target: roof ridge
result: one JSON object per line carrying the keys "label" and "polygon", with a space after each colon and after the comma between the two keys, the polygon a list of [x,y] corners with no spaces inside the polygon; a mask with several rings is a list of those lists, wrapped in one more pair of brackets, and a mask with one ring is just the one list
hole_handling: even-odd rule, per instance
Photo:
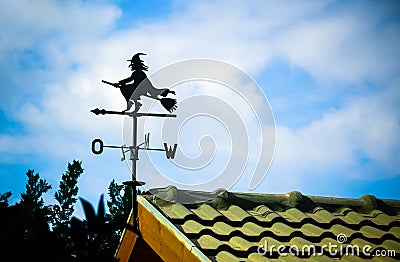
{"label": "roof ridge", "polygon": [[259,193],[229,192],[224,189],[217,189],[211,192],[197,191],[192,190],[178,189],[174,186],[169,186],[165,188],[152,189],[145,193],[155,196],[158,195],[163,201],[158,205],[172,204],[181,199],[190,201],[182,204],[185,205],[200,205],[206,203],[219,210],[226,210],[229,206],[234,205],[244,206],[247,208],[254,208],[259,205],[267,205],[283,210],[293,207],[303,211],[310,211],[318,207],[322,207],[328,210],[333,211],[339,210],[345,206],[363,214],[367,214],[374,210],[379,210],[390,215],[396,215],[400,213],[400,200],[386,199],[379,199],[372,195],[367,194],[359,198],[346,198],[340,197],[318,196],[304,195],[298,191],[294,191],[284,194],[265,194]]}

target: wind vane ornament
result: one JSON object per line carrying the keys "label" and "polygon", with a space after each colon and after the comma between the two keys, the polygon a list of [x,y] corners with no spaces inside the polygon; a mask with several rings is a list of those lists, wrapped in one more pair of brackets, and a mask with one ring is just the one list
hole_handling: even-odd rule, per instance
{"label": "wind vane ornament", "polygon": [[[130,153],[129,161],[132,160],[131,180],[123,182],[124,185],[131,186],[132,190],[133,224],[134,229],[138,232],[137,209],[137,187],[146,184],[136,180],[137,174],[137,160],[139,160],[139,150],[161,151],[165,151],[167,159],[174,159],[177,148],[177,143],[172,147],[163,142],[164,148],[151,148],[149,144],[150,133],[146,134],[143,143],[137,144],[137,118],[142,117],[176,117],[175,114],[144,113],[138,112],[142,105],[139,101],[143,96],[158,100],[165,109],[171,113],[177,109],[176,99],[165,97],[170,93],[175,95],[175,92],[166,88],[162,89],[156,89],[144,73],[148,68],[138,56],[146,54],[141,53],[137,53],[129,61],[129,66],[133,72],[131,76],[116,83],[112,83],[104,80],[102,82],[113,86],[119,88],[127,103],[127,108],[122,111],[111,111],[97,108],[90,111],[97,115],[101,114],[104,115],[109,114],[122,115],[132,117],[133,123],[132,146],[123,145],[119,146],[104,145],[103,141],[97,138],[92,141],[92,152],[95,154],[101,154],[105,148],[117,148],[122,150],[122,156],[121,161],[126,160],[126,153]],[[135,105],[134,110],[129,112],[133,104]]]}
{"label": "wind vane ornament", "polygon": [[[147,71],[148,68],[138,56],[146,54],[141,53],[137,53],[128,61],[130,62],[129,66],[133,72],[131,76],[125,79],[121,80],[117,83],[113,83],[103,80],[102,82],[113,86],[119,88],[127,103],[127,109],[123,111],[128,111],[132,106],[134,102],[135,106],[134,112],[138,111],[142,105],[139,101],[141,96],[145,96],[154,99],[159,100],[164,108],[171,113],[177,108],[176,104],[176,100],[171,98],[164,98],[170,93],[175,95],[175,92],[168,89],[159,89],[155,88],[147,77],[144,71]],[[163,98],[159,98],[159,96],[165,97]]]}

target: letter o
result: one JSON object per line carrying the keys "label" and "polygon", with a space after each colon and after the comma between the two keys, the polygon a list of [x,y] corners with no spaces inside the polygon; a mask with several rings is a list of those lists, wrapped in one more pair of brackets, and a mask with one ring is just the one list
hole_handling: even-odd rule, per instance
{"label": "letter o", "polygon": [[[103,151],[103,147],[104,145],[102,140],[97,138],[92,141],[92,146],[91,148],[93,153],[97,155],[102,153]],[[96,143],[99,143],[99,150],[96,150]]]}

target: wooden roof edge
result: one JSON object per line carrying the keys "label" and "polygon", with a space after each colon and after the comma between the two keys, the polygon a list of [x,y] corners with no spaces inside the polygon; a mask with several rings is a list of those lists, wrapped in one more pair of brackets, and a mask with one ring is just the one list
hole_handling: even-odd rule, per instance
{"label": "wooden roof edge", "polygon": [[[114,256],[117,260],[121,262],[125,262],[129,261],[130,256],[134,246],[136,243],[137,235],[131,228],[125,227],[120,238],[119,244]],[[131,210],[131,211],[128,218],[127,224],[132,225],[133,225],[133,210]]]}
{"label": "wooden roof edge", "polygon": [[[182,258],[178,261],[211,261],[208,257],[202,253],[200,249],[180,231],[158,210],[143,196],[138,196],[138,200],[139,230],[144,241],[146,241],[151,248],[162,258],[166,260],[164,256],[169,255],[167,249],[171,248],[171,250],[176,252],[178,250],[172,250],[172,247],[183,247]],[[165,247],[162,247],[163,243]],[[168,260],[172,260],[170,257]]]}

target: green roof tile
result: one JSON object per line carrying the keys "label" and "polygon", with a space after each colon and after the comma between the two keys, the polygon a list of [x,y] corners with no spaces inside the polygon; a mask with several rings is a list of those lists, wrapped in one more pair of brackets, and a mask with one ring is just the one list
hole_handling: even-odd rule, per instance
{"label": "green roof tile", "polygon": [[233,231],[234,231],[239,229],[233,227],[228,224],[227,224],[224,222],[217,222],[213,225],[212,230],[212,231],[219,235],[231,235]]}
{"label": "green roof tile", "polygon": [[354,255],[345,255],[341,257],[340,260],[341,261],[356,262],[363,262],[366,260],[364,259]]}
{"label": "green roof tile", "polygon": [[279,257],[279,261],[295,262],[299,262],[304,260],[299,258],[298,258],[295,256],[289,255],[285,255],[287,256],[281,256]]}
{"label": "green roof tile", "polygon": [[322,207],[318,207],[314,209],[314,212],[309,214],[309,216],[317,222],[323,224],[328,224],[338,218],[323,208]]}
{"label": "green roof tile", "polygon": [[246,252],[251,248],[253,247],[253,243],[250,242],[246,240],[245,239],[238,236],[235,236],[231,238],[228,243],[233,249],[241,251],[246,251]]}
{"label": "green roof tile", "polygon": [[193,213],[195,213],[200,219],[208,221],[212,221],[217,219],[218,218],[223,218],[223,215],[219,212],[207,204],[204,204],[199,207],[200,208],[194,209],[192,209]]}
{"label": "green roof tile", "polygon": [[169,218],[174,219],[184,219],[189,216],[193,216],[193,214],[189,209],[184,206],[180,204],[172,204],[171,206],[167,206],[162,209],[163,211]]}
{"label": "green roof tile", "polygon": [[248,257],[248,261],[251,262],[266,262],[273,261],[275,260],[269,259],[268,258],[257,253],[251,253]]}
{"label": "green roof tile", "polygon": [[[373,210],[370,214],[373,218],[370,220],[374,223],[378,225],[388,225],[396,220],[394,218],[393,216],[390,216],[379,210]],[[400,218],[398,216],[397,218],[398,222],[400,222],[398,219]]]}
{"label": "green roof tile", "polygon": [[358,232],[354,230],[339,224],[334,224],[330,229],[331,232],[336,236],[341,235],[339,234],[344,234],[347,238],[351,237],[354,234]]}
{"label": "green roof tile", "polygon": [[399,243],[398,241],[390,240],[385,240],[380,246],[386,249],[387,250],[394,250],[397,252],[395,253],[400,253],[400,248]]}
{"label": "green roof tile", "polygon": [[289,246],[293,246],[294,248],[294,250],[295,252],[297,247],[299,250],[303,249],[304,246],[307,246],[305,250],[308,251],[308,247],[315,245],[311,242],[303,238],[299,237],[294,237],[290,239],[290,241],[286,244]]}
{"label": "green roof tile", "polygon": [[300,230],[304,235],[312,237],[318,237],[322,235],[322,234],[326,232],[327,231],[319,227],[312,224],[306,223],[308,224],[304,224],[300,229]]}
{"label": "green roof tile", "polygon": [[291,227],[283,223],[279,222],[275,223],[274,223],[272,227],[270,229],[276,236],[280,236],[287,237],[292,234],[295,230]]}
{"label": "green roof tile", "polygon": [[230,221],[237,221],[239,222],[251,217],[252,217],[251,215],[240,207],[235,205],[231,205],[226,211],[221,211],[221,213],[227,217]]}
{"label": "green roof tile", "polygon": [[301,211],[296,208],[290,208],[283,212],[279,212],[277,213],[288,221],[288,222],[299,223],[306,219],[310,219],[310,217],[305,214]]}
{"label": "green roof tile", "polygon": [[230,253],[226,251],[220,251],[215,257],[216,261],[223,262],[239,262],[244,260],[242,259],[241,259]]}
{"label": "green roof tile", "polygon": [[348,224],[352,224],[355,225],[359,224],[366,219],[362,216],[353,210],[349,208],[345,208],[343,209],[342,209],[340,214],[338,217],[344,221]]}
{"label": "green roof tile", "polygon": [[380,239],[381,238],[385,235],[389,234],[389,233],[373,227],[371,226],[364,226],[359,229],[360,233],[367,238],[376,238]]}
{"label": "green roof tile", "polygon": [[251,236],[260,236],[264,231],[265,233],[265,228],[262,227],[252,222],[246,222],[241,229],[241,232],[246,235]]}
{"label": "green roof tile", "polygon": [[312,262],[310,261],[321,262],[330,262],[337,261],[337,259],[333,259],[325,255],[312,255],[308,258],[302,258],[303,261],[307,261]]}
{"label": "green roof tile", "polygon": [[397,226],[395,227],[390,228],[390,230],[388,232],[392,234],[398,239],[400,239],[400,227]]}
{"label": "green roof tile", "polygon": [[194,220],[188,220],[182,225],[181,226],[181,227],[185,233],[192,234],[198,234],[203,230],[206,228],[206,227]]}
{"label": "green roof tile", "polygon": [[209,235],[202,235],[197,241],[198,245],[203,249],[208,250],[215,250],[219,248],[221,246],[225,244],[224,242],[217,239]]}
{"label": "green roof tile", "polygon": [[380,256],[376,256],[372,258],[371,261],[372,262],[395,262],[399,260],[397,259],[396,259],[386,256],[384,257]]}
{"label": "green roof tile", "polygon": [[278,219],[282,219],[283,218],[271,209],[263,205],[259,205],[261,206],[258,206],[252,210],[248,212],[253,215],[256,219],[262,222],[271,222],[274,220]]}

